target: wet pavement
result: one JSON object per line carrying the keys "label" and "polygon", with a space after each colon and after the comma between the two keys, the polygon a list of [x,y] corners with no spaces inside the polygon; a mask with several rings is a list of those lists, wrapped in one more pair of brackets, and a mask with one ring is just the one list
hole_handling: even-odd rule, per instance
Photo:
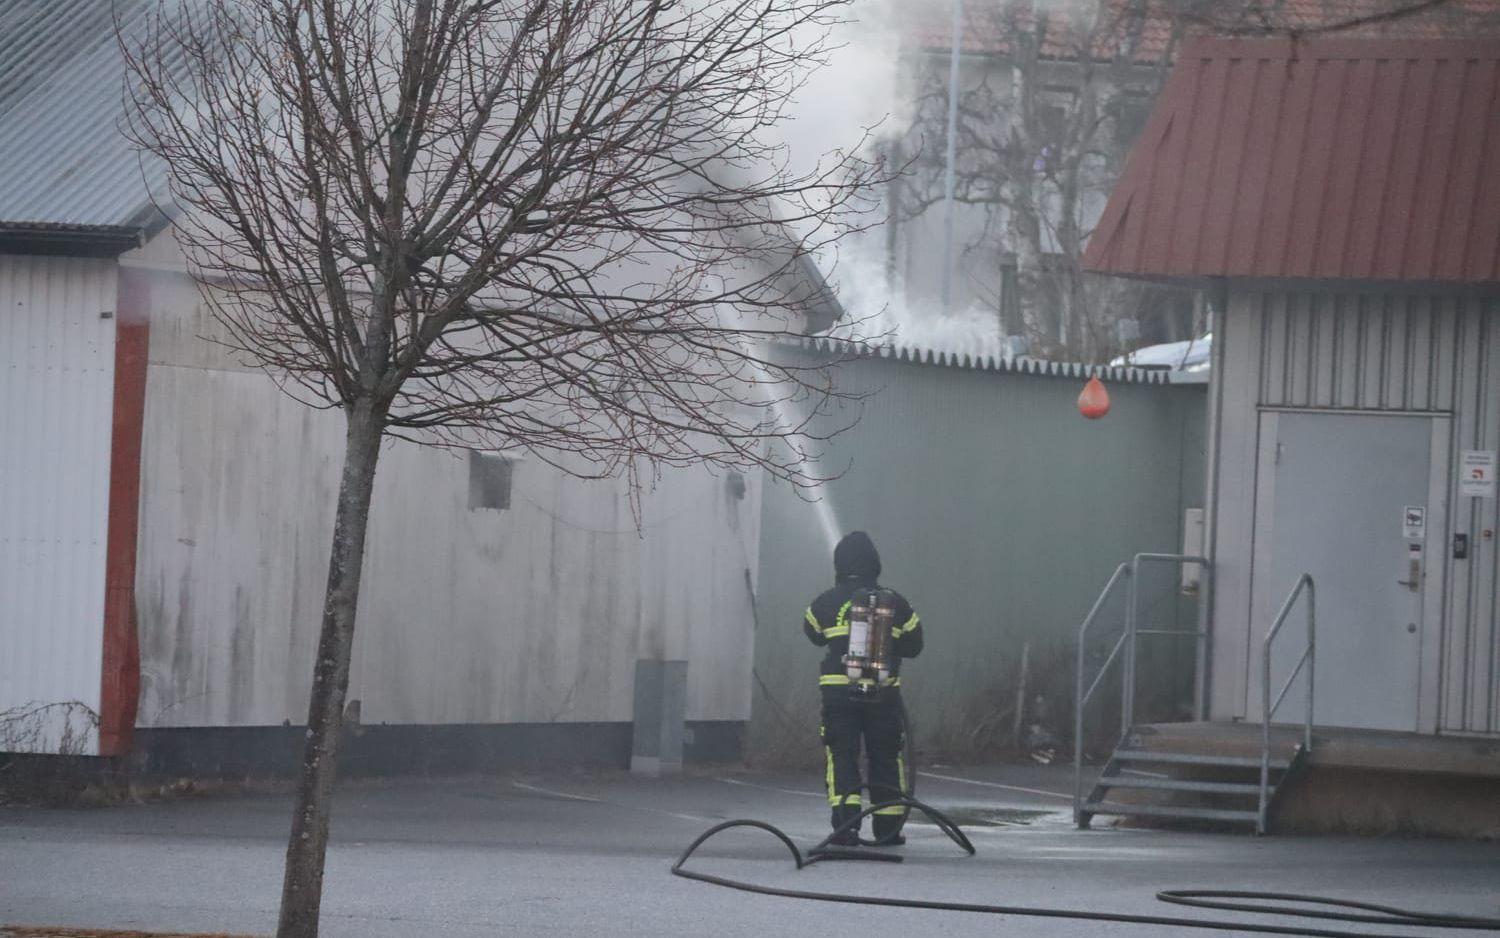
{"label": "wet pavement", "polygon": [[[512,778],[361,784],[340,792],[326,884],[322,934],[331,938],[524,935],[733,936],[868,934],[983,936],[1208,935],[1203,930],[836,905],[745,894],[669,876],[670,861],[705,827],[729,818],[758,818],[777,824],[805,848],[825,834],[826,810],[812,774],[772,774],[722,768],[656,781],[620,775],[547,774]],[[902,864],[824,864],[796,872],[783,847],[761,831],[730,831],[705,846],[695,868],[768,885],[808,890],[1252,921],[1250,915],[1177,909],[1154,900],[1157,889],[1190,887],[1307,892],[1480,915],[1500,915],[1500,845],[1438,841],[1271,837],[1117,829],[1076,832],[1068,816],[1069,771],[1045,766],[933,767],[920,775],[918,796],[949,812],[969,831],[979,854],[967,858],[932,825],[912,822]],[[0,922],[268,934],[274,927],[290,798],[280,794],[210,797],[99,809],[0,808]],[[1423,929],[1321,924],[1325,927],[1376,934],[1431,935]]]}

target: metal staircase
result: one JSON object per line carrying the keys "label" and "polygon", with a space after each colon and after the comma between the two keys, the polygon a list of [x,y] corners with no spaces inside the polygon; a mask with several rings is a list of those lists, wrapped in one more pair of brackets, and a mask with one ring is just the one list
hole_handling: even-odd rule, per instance
{"label": "metal staircase", "polygon": [[[1115,750],[1092,790],[1080,803],[1075,819],[1080,828],[1087,829],[1095,815],[1137,816],[1248,825],[1263,833],[1265,822],[1261,807],[1262,789],[1260,782],[1262,758],[1252,757],[1156,751],[1128,746]],[[1285,757],[1264,760],[1268,775],[1265,799],[1268,810],[1280,786],[1304,766],[1306,750],[1299,744]]]}
{"label": "metal staircase", "polygon": [[[1312,749],[1312,710],[1315,645],[1314,583],[1309,575],[1300,577],[1278,614],[1262,645],[1262,703],[1261,744],[1259,756],[1215,752],[1212,744],[1197,747],[1197,751],[1165,751],[1153,747],[1134,726],[1136,645],[1139,635],[1174,635],[1193,638],[1198,644],[1199,698],[1195,704],[1199,719],[1205,708],[1202,693],[1207,633],[1202,631],[1139,629],[1137,580],[1142,563],[1199,564],[1209,572],[1206,558],[1185,555],[1141,554],[1116,569],[1079,630],[1074,734],[1075,777],[1074,818],[1079,829],[1087,829],[1095,816],[1110,815],[1247,825],[1258,834],[1267,833],[1270,811],[1280,790],[1303,769]],[[1085,708],[1116,661],[1122,661],[1121,740],[1086,796],[1083,781],[1083,737]],[[1114,589],[1124,581],[1129,588],[1124,629],[1091,682],[1085,685],[1085,643],[1090,629]],[[1274,700],[1271,695],[1271,652],[1273,643],[1302,592],[1307,592],[1307,642],[1301,657]],[[1273,751],[1270,726],[1279,706],[1305,667],[1307,690],[1302,741]]]}

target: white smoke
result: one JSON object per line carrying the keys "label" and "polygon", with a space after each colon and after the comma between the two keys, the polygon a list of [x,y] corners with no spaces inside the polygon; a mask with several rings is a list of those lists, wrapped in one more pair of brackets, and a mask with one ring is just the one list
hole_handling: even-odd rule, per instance
{"label": "white smoke", "polygon": [[[901,69],[901,42],[896,5],[904,0],[863,0],[852,7],[849,21],[836,28],[833,38],[838,47],[828,58],[828,63],[790,104],[792,119],[780,129],[794,164],[803,166],[832,150],[848,147],[864,138],[868,156],[885,141],[904,133],[910,124],[913,102]],[[885,336],[896,346],[978,357],[1001,357],[1002,341],[996,312],[975,306],[947,313],[933,305],[909,301],[903,283],[887,271],[884,229],[880,227],[844,239],[835,251],[824,251],[816,260],[838,295],[856,332],[866,337]],[[946,1],[928,4],[928,15],[941,18],[950,10]],[[932,264],[942,264],[934,244]]]}
{"label": "white smoke", "polygon": [[788,139],[793,145],[806,144],[815,153],[848,146],[868,129],[874,129],[876,140],[903,131],[903,119],[909,115],[910,102],[901,85],[899,57],[901,38],[893,13],[895,0],[864,0],[852,6],[848,20],[833,29],[832,40],[837,47],[828,55],[826,67],[819,69],[807,87],[791,103],[794,130]]}
{"label": "white smoke", "polygon": [[993,310],[973,306],[947,314],[933,305],[909,301],[900,278],[887,275],[883,257],[869,245],[872,239],[858,238],[845,243],[832,282],[846,311],[850,332],[868,339],[878,339],[897,348],[941,352],[978,359],[1003,357],[1003,342],[998,317]]}

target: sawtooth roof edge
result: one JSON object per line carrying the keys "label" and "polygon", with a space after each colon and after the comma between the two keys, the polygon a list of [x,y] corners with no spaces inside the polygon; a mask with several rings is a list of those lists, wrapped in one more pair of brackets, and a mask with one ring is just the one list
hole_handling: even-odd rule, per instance
{"label": "sawtooth roof edge", "polygon": [[788,337],[783,344],[811,351],[841,355],[854,359],[880,358],[912,364],[1008,374],[1077,379],[1096,377],[1118,384],[1168,385],[1173,383],[1168,372],[1127,366],[1092,365],[1081,363],[1048,361],[1028,358],[1010,360],[993,356],[983,356],[901,344],[862,345],[844,340],[818,336]]}

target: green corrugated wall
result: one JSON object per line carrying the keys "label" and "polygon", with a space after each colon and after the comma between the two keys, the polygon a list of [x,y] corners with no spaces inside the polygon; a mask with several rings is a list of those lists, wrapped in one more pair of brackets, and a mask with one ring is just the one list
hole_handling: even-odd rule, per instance
{"label": "green corrugated wall", "polygon": [[[1071,650],[1078,625],[1115,566],[1139,551],[1180,551],[1184,510],[1203,503],[1205,454],[1205,385],[1108,383],[1113,410],[1100,421],[1085,421],[1075,408],[1083,380],[871,358],[840,364],[837,373],[840,390],[873,392],[857,425],[825,445],[824,470],[845,474],[822,489],[843,531],[869,531],[882,553],[885,583],[905,593],[923,618],[928,650],[903,668],[904,692],[921,739],[950,750],[993,738],[1013,701],[1021,644],[1031,642],[1031,687],[1071,698]],[[817,729],[816,671],[821,651],[804,639],[799,622],[810,598],[832,583],[831,552],[814,508],[782,484],[766,490],[756,600],[756,687],[751,732],[751,757],[806,753]],[[1193,628],[1194,606],[1174,589],[1174,571],[1142,578],[1143,627]],[[1192,679],[1189,642],[1170,655],[1150,655],[1142,698],[1183,696]],[[1121,603],[1100,622],[1103,632],[1119,623]],[[1054,718],[1063,723],[1072,703],[1057,698]],[[1117,720],[1117,701],[1105,698],[1099,706]]]}

